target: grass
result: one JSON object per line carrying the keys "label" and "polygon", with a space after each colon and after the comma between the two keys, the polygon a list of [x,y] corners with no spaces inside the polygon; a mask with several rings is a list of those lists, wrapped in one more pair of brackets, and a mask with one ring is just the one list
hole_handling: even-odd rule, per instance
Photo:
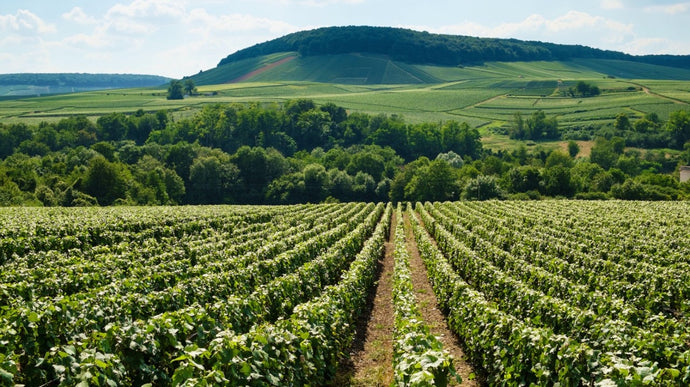
{"label": "grass", "polygon": [[[492,132],[489,128],[507,125],[516,111],[528,115],[539,109],[557,117],[562,128],[589,126],[610,122],[622,111],[636,118],[655,111],[663,120],[673,111],[690,108],[690,71],[621,61],[581,60],[574,62],[539,62],[493,63],[470,67],[443,67],[412,65],[393,62],[382,56],[352,54],[302,58],[298,56],[272,67],[276,62],[293,57],[296,53],[284,53],[237,62],[193,76],[199,81],[216,83],[199,85],[199,95],[177,101],[167,101],[165,87],[95,91],[0,101],[0,123],[24,122],[35,125],[43,121],[54,122],[71,115],[83,115],[94,118],[113,112],[131,113],[139,109],[152,112],[164,109],[172,112],[176,117],[189,116],[206,104],[224,103],[271,102],[279,103],[295,98],[310,98],[320,104],[333,102],[349,110],[375,114],[398,114],[411,123],[457,120],[481,129],[487,147],[512,148],[520,144]],[[592,98],[563,98],[563,92],[580,80],[597,85],[602,91],[602,95]],[[225,83],[257,69],[267,69],[240,83]]]}

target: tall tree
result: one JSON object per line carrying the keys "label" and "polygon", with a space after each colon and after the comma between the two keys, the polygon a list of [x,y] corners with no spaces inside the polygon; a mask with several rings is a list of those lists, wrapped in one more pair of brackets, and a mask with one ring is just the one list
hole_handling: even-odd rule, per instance
{"label": "tall tree", "polygon": [[124,199],[126,196],[129,178],[127,170],[119,165],[108,161],[105,157],[98,155],[89,162],[89,167],[84,177],[82,184],[82,188],[84,192],[96,198],[100,205],[110,205],[114,203],[116,199]]}
{"label": "tall tree", "polygon": [[184,82],[184,90],[187,95],[192,95],[196,93],[197,89],[195,85],[193,80],[191,78],[187,78]]}
{"label": "tall tree", "polygon": [[167,99],[170,100],[179,100],[184,98],[182,81],[176,80],[171,80],[168,89]]}

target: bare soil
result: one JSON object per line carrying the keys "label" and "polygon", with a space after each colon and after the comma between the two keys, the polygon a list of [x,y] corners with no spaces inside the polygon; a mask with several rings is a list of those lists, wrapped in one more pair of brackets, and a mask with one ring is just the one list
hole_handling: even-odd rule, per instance
{"label": "bare soil", "polygon": [[278,66],[288,62],[296,58],[296,56],[292,56],[285,58],[273,63],[271,63],[253,71],[230,81],[227,83],[236,83],[244,81],[274,68]]}

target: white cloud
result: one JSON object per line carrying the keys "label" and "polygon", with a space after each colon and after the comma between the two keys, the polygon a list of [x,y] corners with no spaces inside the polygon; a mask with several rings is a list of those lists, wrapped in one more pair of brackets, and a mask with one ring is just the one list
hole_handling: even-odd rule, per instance
{"label": "white cloud", "polygon": [[602,0],[601,3],[601,8],[603,9],[610,10],[614,10],[623,9],[624,5],[622,1],[620,0]]}
{"label": "white cloud", "polygon": [[639,38],[626,43],[622,50],[628,53],[635,55],[664,54],[668,54],[669,52],[682,53],[690,53],[690,42],[682,41],[676,41],[664,38]]}
{"label": "white cloud", "polygon": [[135,0],[126,5],[119,3],[110,8],[106,14],[106,18],[115,18],[119,17],[134,18],[166,17],[179,18],[183,16],[185,12],[185,5],[183,1],[177,0]]}
{"label": "white cloud", "polygon": [[548,19],[541,15],[531,15],[518,23],[503,23],[493,27],[471,22],[437,28],[424,27],[420,28],[412,28],[442,33],[502,38],[513,38],[525,35],[539,34],[546,37],[552,34],[579,32],[590,32],[606,33],[611,35],[626,36],[632,34],[634,26],[599,16],[593,16],[585,12],[572,11],[554,19]]}
{"label": "white cloud", "polygon": [[100,48],[104,48],[110,45],[110,40],[105,37],[102,33],[95,33],[90,35],[86,34],[78,34],[65,38],[62,42],[70,46],[77,47],[82,47],[87,46],[96,49]]}
{"label": "white cloud", "polygon": [[584,12],[570,11],[559,17],[550,19],[538,14],[530,15],[521,21],[513,23],[504,23],[494,26],[489,26],[471,22],[437,28],[423,27],[410,27],[414,29],[440,33],[487,37],[524,39],[550,41],[565,40],[571,40],[580,44],[591,44],[591,42],[581,42],[584,37],[600,40],[611,43],[621,42],[631,38],[633,34],[633,25],[620,22],[599,16],[594,16]]}
{"label": "white cloud", "polygon": [[685,3],[680,3],[665,5],[658,5],[646,7],[644,10],[649,13],[663,13],[671,15],[675,15],[685,13],[690,10],[690,2],[683,2]]}
{"label": "white cloud", "polygon": [[364,3],[364,0],[301,0],[299,1],[294,1],[291,3],[296,3],[300,5],[315,7],[322,7],[335,5],[340,4],[347,4],[347,5]]}
{"label": "white cloud", "polygon": [[75,7],[67,13],[62,13],[62,18],[68,21],[74,22],[78,24],[87,25],[96,24],[98,21],[93,17],[89,16],[79,7]]}
{"label": "white cloud", "polygon": [[27,10],[20,9],[13,15],[0,15],[0,31],[5,31],[10,33],[29,34],[41,34],[52,33],[56,31],[55,26],[45,22],[38,16]]}
{"label": "white cloud", "polygon": [[344,4],[345,5],[349,5],[364,4],[367,0],[253,0],[254,3],[275,4],[287,7],[295,6],[316,7],[324,7]]}
{"label": "white cloud", "polygon": [[621,33],[630,33],[632,30],[632,26],[599,16],[593,16],[587,13],[578,11],[569,11],[568,13],[553,20],[545,20],[544,25],[547,31],[552,32],[570,31],[581,30],[586,30],[594,28]]}
{"label": "white cloud", "polygon": [[229,32],[268,31],[272,33],[287,33],[296,31],[297,27],[281,21],[241,14],[212,15],[203,9],[193,9],[190,13],[186,22],[192,26],[192,31],[201,32],[207,32],[216,31]]}

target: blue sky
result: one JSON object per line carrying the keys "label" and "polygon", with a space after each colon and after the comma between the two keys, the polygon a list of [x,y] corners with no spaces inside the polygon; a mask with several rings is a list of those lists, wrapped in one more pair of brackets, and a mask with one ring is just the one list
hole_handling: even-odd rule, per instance
{"label": "blue sky", "polygon": [[300,30],[337,25],[370,25],[403,27],[434,32],[487,37],[512,38],[584,45],[636,54],[690,54],[690,2],[634,0],[527,1],[377,0],[100,0],[96,1],[48,0],[3,0],[0,4],[0,73],[27,72],[83,72],[136,73],[181,77],[214,67],[220,59],[237,50]]}

